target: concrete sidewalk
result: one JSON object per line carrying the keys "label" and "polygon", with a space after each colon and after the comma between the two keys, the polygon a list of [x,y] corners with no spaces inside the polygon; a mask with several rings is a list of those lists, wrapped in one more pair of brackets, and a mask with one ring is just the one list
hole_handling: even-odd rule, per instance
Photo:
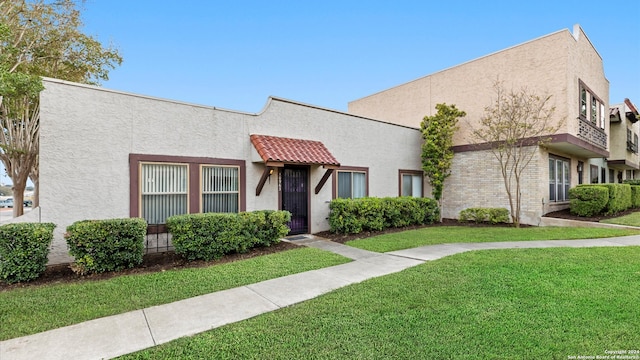
{"label": "concrete sidewalk", "polygon": [[158,306],[93,320],[45,332],[0,342],[0,360],[40,359],[106,359],[148,348],[182,337],[192,335],[231,323],[246,319],[319,296],[332,290],[369,279],[401,271],[428,261],[467,251],[489,249],[563,247],[640,246],[640,236],[586,240],[572,240],[482,243],[463,243],[426,246],[383,254],[357,249],[310,236],[291,242],[334,252],[355,260],[349,263],[287,276]]}

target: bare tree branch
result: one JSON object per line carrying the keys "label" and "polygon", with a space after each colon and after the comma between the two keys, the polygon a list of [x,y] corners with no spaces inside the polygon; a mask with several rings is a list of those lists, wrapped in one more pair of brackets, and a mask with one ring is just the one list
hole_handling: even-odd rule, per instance
{"label": "bare tree branch", "polygon": [[541,97],[525,88],[515,91],[506,92],[502,83],[497,81],[494,85],[496,99],[493,104],[485,108],[485,113],[481,120],[481,127],[472,130],[472,138],[475,143],[487,143],[490,147],[490,151],[499,163],[503,180],[511,211],[512,220],[515,226],[519,227],[521,218],[522,200],[521,184],[523,172],[528,168],[539,148],[550,141],[550,136],[558,131],[563,122],[554,120],[555,107],[551,106],[551,95]]}

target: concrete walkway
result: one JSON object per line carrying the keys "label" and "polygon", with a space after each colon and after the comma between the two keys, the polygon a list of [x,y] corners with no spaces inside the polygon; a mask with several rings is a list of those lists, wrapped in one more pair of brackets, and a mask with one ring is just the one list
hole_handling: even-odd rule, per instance
{"label": "concrete walkway", "polygon": [[355,260],[349,263],[287,276],[158,306],[93,320],[78,324],[23,337],[0,342],[0,360],[40,359],[107,359],[158,345],[182,337],[192,335],[314,298],[333,290],[369,279],[401,271],[428,261],[472,250],[521,248],[636,246],[640,246],[640,236],[586,240],[570,240],[480,243],[461,243],[426,246],[381,254],[354,248],[306,235],[303,239],[292,242],[302,245],[331,251]]}

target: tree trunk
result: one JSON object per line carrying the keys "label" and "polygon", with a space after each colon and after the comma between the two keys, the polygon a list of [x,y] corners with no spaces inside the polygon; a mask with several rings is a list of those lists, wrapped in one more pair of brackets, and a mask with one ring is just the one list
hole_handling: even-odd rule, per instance
{"label": "tree trunk", "polygon": [[37,177],[34,179],[32,179],[32,181],[34,185],[34,190],[32,204],[32,208],[35,208],[39,206],[39,180]]}
{"label": "tree trunk", "polygon": [[32,201],[32,208],[35,208],[39,206],[39,142],[39,138],[36,138],[34,142],[35,146],[35,151],[38,155],[36,155],[35,160],[29,175],[29,178],[32,182],[34,186],[34,189]]}
{"label": "tree trunk", "polygon": [[13,209],[13,217],[18,217],[23,215],[24,211],[23,207],[24,199],[24,193],[26,185],[26,178],[22,179],[14,179],[14,183],[12,188],[13,192],[13,198],[14,202]]}

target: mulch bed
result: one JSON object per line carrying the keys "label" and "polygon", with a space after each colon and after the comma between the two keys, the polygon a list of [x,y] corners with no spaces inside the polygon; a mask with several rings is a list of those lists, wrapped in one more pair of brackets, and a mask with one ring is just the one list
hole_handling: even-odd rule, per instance
{"label": "mulch bed", "polygon": [[[151,273],[174,269],[203,267],[236,261],[297,248],[299,246],[288,242],[281,242],[270,247],[256,248],[244,254],[229,254],[218,260],[212,261],[187,261],[173,252],[154,253],[145,255],[142,264],[138,267],[121,271],[81,276],[74,273],[68,264],[63,264],[48,266],[44,274],[37,279],[27,283],[21,283],[8,285],[4,284],[0,285],[0,291],[26,287],[39,286],[47,284],[72,283],[107,279],[123,275]],[[318,233],[314,235],[339,243],[344,243],[351,240],[365,238],[378,235],[422,228],[429,226],[463,226],[482,227],[493,226],[510,227],[510,224],[503,224],[493,225],[489,224],[461,223],[454,219],[443,219],[443,222],[430,225],[412,226],[401,228],[387,229],[382,231],[366,232],[350,235],[335,234],[328,231]],[[545,216],[565,219],[587,221],[598,221],[627,214],[634,211],[629,211],[612,216],[578,217],[570,214],[569,209],[550,213]]]}
{"label": "mulch bed", "polygon": [[637,211],[637,209],[631,209],[611,215],[600,215],[589,217],[582,217],[574,215],[570,213],[569,209],[568,209],[558,211],[549,213],[544,215],[546,217],[558,218],[563,219],[583,221],[594,222],[598,222],[602,220],[614,218],[626,215],[633,213]]}

